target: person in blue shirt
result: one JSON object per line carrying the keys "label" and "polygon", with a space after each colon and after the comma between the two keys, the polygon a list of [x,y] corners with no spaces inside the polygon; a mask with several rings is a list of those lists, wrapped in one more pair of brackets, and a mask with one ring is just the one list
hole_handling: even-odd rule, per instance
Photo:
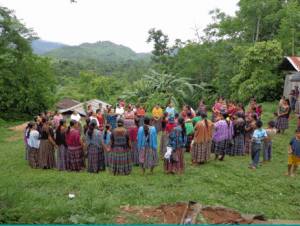
{"label": "person in blue shirt", "polygon": [[175,110],[173,106],[173,103],[171,102],[169,102],[169,106],[166,108],[166,112],[168,112],[168,117],[173,116],[174,118],[175,114]]}
{"label": "person in blue shirt", "polygon": [[140,167],[143,168],[143,175],[145,175],[145,169],[147,168],[151,168],[151,175],[153,174],[153,170],[155,166],[158,166],[159,160],[158,154],[157,151],[157,133],[155,127],[150,125],[151,119],[147,115],[144,119],[144,126],[141,126],[138,131],[138,141],[139,141],[138,145],[138,149],[140,154],[139,157],[140,163]]}
{"label": "person in blue shirt", "polygon": [[290,175],[290,171],[292,167],[293,164],[294,166],[293,171],[291,175],[292,179],[293,178],[295,177],[295,173],[297,169],[300,164],[300,128],[297,128],[296,132],[296,136],[292,138],[292,139],[289,143],[290,155],[289,157],[288,170],[285,175],[287,176]]}
{"label": "person in blue shirt", "polygon": [[267,138],[267,134],[265,130],[261,128],[263,126],[263,122],[259,120],[259,121],[256,122],[256,130],[255,130],[251,141],[252,141],[251,145],[252,153],[251,152],[253,162],[249,168],[254,169],[256,169],[258,165],[261,149],[261,140],[266,140]]}

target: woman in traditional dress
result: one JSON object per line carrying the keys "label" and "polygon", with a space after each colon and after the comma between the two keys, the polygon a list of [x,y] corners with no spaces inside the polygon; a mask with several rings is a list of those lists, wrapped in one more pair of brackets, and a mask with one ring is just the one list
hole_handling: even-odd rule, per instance
{"label": "woman in traditional dress", "polygon": [[97,124],[99,130],[99,122],[97,118],[97,115],[95,111],[92,111],[91,114],[90,118],[89,116],[90,120],[91,121],[95,120]]}
{"label": "woman in traditional dress", "polygon": [[247,113],[248,115],[251,114],[252,110],[252,107],[255,107],[255,113],[258,114],[259,113],[258,108],[258,106],[256,104],[256,99],[254,98],[253,97],[250,101],[250,106]]}
{"label": "woman in traditional dress", "polygon": [[[226,154],[230,155],[231,151],[231,141],[233,134],[233,128],[232,123],[227,112],[223,113],[220,118],[221,120],[217,122],[214,126],[213,140],[212,141],[211,152],[215,154],[215,158],[214,161],[223,161],[225,160],[225,156]],[[219,160],[218,156],[220,155],[222,156]]]}
{"label": "woman in traditional dress", "polygon": [[59,126],[61,118],[62,120],[63,118],[63,117],[59,112],[59,110],[56,110],[55,113],[53,120],[54,120],[55,128],[57,128]]}
{"label": "woman in traditional dress", "polygon": [[201,110],[197,110],[196,117],[195,117],[191,120],[193,120],[193,126],[195,127],[198,122],[201,121],[202,121],[201,114],[202,111]]}
{"label": "woman in traditional dress", "polygon": [[157,103],[155,109],[154,107],[152,113],[153,117],[154,121],[153,120],[154,126],[155,128],[157,133],[161,132],[162,131],[161,126],[161,119],[163,112],[162,114],[162,109],[160,108],[159,103]]}
{"label": "woman in traditional dress", "polygon": [[[84,134],[82,139],[83,143],[86,143],[86,136],[85,135],[89,128],[90,124],[90,118],[86,118],[86,126],[85,124],[83,128],[84,130]],[[87,150],[86,149],[85,151],[86,159],[88,156]]]}
{"label": "woman in traditional dress", "polygon": [[243,119],[245,120],[245,111],[244,104],[242,103],[238,103],[237,108],[237,112],[241,113]]}
{"label": "woman in traditional dress", "polygon": [[245,122],[243,118],[243,116],[241,112],[236,112],[234,116],[235,118],[235,120],[233,122],[233,129],[234,133],[233,138],[233,142],[232,151],[230,155],[233,156],[237,156],[235,155],[242,156],[244,155],[244,151],[245,129]]}
{"label": "woman in traditional dress", "polygon": [[163,117],[161,121],[162,133],[160,144],[160,149],[159,153],[164,156],[164,155],[166,152],[168,140],[168,136],[167,132],[166,127],[168,121],[167,120],[169,114],[168,112],[164,112]]}
{"label": "woman in traditional dress", "polygon": [[113,130],[111,135],[110,152],[110,158],[109,171],[115,175],[121,174],[121,175],[125,174],[126,175],[132,172],[131,155],[133,153],[130,139],[130,135],[128,130],[124,129],[124,120],[122,119],[118,119],[117,123],[118,127],[114,130]]}
{"label": "woman in traditional dress", "polygon": [[169,102],[169,105],[166,109],[166,113],[167,111],[168,115],[167,117],[172,116],[174,117],[175,115],[175,110],[173,106],[173,103],[171,102]]}
{"label": "woman in traditional dress", "polygon": [[86,117],[89,118],[91,116],[93,109],[92,111],[92,106],[90,105],[89,104],[88,109],[86,113]]}
{"label": "woman in traditional dress", "polygon": [[130,106],[129,107],[128,105],[127,110],[125,113],[124,127],[127,131],[128,130],[133,126],[135,125],[134,121],[135,117],[135,115]]}
{"label": "woman in traditional dress", "polygon": [[212,108],[212,117],[211,122],[214,123],[217,121],[218,116],[221,111],[221,106],[219,102],[219,101],[218,97],[216,100],[215,98],[215,103]]}
{"label": "woman in traditional dress", "polygon": [[26,128],[24,134],[25,150],[25,158],[26,160],[30,160],[29,149],[30,151],[30,145],[28,144],[28,140],[27,135],[29,130],[30,131],[29,123]]}
{"label": "woman in traditional dress", "polygon": [[36,125],[37,124],[33,123],[32,124],[30,127],[29,134],[27,134],[28,139],[28,143],[30,147],[29,153],[30,157],[29,164],[32,168],[37,169],[38,167],[38,155],[40,144],[40,135],[38,131],[36,129]]}
{"label": "woman in traditional dress", "polygon": [[[245,142],[244,155],[251,155],[251,142],[254,131],[256,127],[257,115],[255,114],[251,114],[251,116],[247,116],[246,118],[245,133]],[[249,121],[248,123],[246,122]]]}
{"label": "woman in traditional dress", "polygon": [[201,110],[202,111],[207,112],[207,109],[204,103],[204,100],[202,100],[201,99],[200,104],[197,110]]}
{"label": "woman in traditional dress", "polygon": [[[168,137],[169,140],[169,135],[173,128],[177,127],[179,125],[175,123],[177,122],[176,121],[174,117],[169,117],[168,120],[166,127],[166,130]],[[174,115],[178,114],[178,118],[179,117],[179,113],[177,113]]]}
{"label": "woman in traditional dress", "polygon": [[186,137],[187,135],[186,150],[184,151],[189,152],[190,152],[191,148],[190,150],[191,143],[194,137],[194,133],[193,118],[192,113],[189,111],[187,111],[186,114],[187,115],[185,119]]}
{"label": "woman in traditional dress", "polygon": [[81,118],[80,113],[79,115],[75,109],[73,112],[73,113],[70,118],[71,120],[75,120],[77,123],[76,128],[79,132],[80,136],[82,133]]}
{"label": "woman in traditional dress", "polygon": [[62,171],[67,170],[67,151],[68,147],[66,141],[66,133],[67,131],[66,120],[62,119],[59,122],[59,126],[57,127],[56,134],[56,144],[58,145],[57,152],[57,162],[56,166],[57,170]]}
{"label": "woman in traditional dress", "polygon": [[106,110],[105,108],[103,116],[104,126],[106,126],[106,123],[105,125],[106,121],[106,116],[109,112],[109,110],[110,106],[108,105],[106,105]]}
{"label": "woman in traditional dress", "polygon": [[284,133],[285,129],[288,129],[289,127],[288,120],[291,109],[290,105],[289,100],[290,99],[286,98],[283,103],[284,104],[280,106],[278,110],[278,119],[277,117],[275,128],[279,129],[278,130],[277,133],[285,134]]}
{"label": "woman in traditional dress", "polygon": [[[110,124],[107,124],[105,127],[105,132],[103,134],[103,140],[105,144],[108,149],[110,148],[111,137],[111,133],[112,127]],[[108,167],[109,167],[110,157],[110,153],[105,151],[104,154],[105,162],[105,166]]]}
{"label": "woman in traditional dress", "polygon": [[237,108],[235,106],[235,105],[234,101],[230,100],[227,102],[229,103],[228,114],[231,120],[233,121],[234,117],[235,112],[236,114]]}
{"label": "woman in traditional dress", "polygon": [[184,156],[183,149],[186,145],[187,139],[186,135],[185,120],[181,115],[178,119],[178,127],[173,128],[169,135],[169,139],[168,146],[172,148],[172,153],[170,159],[164,159],[164,169],[167,174],[177,173],[178,174],[182,174],[185,170],[185,161]]}
{"label": "woman in traditional dress", "polygon": [[139,155],[138,144],[139,142],[137,138],[139,128],[139,124],[140,120],[139,118],[135,118],[135,126],[132,126],[129,130],[132,147],[132,150],[133,152],[131,156],[132,163],[138,166],[140,162],[139,161]]}
{"label": "woman in traditional dress", "polygon": [[83,142],[80,138],[80,134],[78,130],[77,131],[78,124],[77,126],[77,121],[73,120],[71,120],[67,131],[66,132],[66,142],[68,146],[67,155],[67,170],[70,172],[74,171],[79,172],[85,168],[86,168],[85,157],[84,149],[85,150],[87,149],[86,148]]}
{"label": "woman in traditional dress", "polygon": [[97,130],[98,128],[102,133],[104,129],[104,123],[102,114],[101,109],[97,109],[96,112],[96,117],[98,122],[98,126]]}
{"label": "woman in traditional dress", "polygon": [[39,131],[39,125],[42,120],[39,115],[38,115],[34,117],[34,119],[36,126],[36,130]]}
{"label": "woman in traditional dress", "polygon": [[219,119],[221,117],[222,113],[228,112],[227,104],[225,99],[221,97],[219,100],[221,106],[219,107],[221,107],[221,111],[219,115]]}
{"label": "woman in traditional dress", "polygon": [[138,135],[138,142],[139,140],[138,148],[140,155],[139,154],[140,167],[143,168],[143,175],[145,175],[145,169],[151,168],[151,174],[153,174],[153,171],[154,167],[158,165],[159,161],[157,150],[157,135],[155,127],[149,125],[151,121],[150,117],[146,116],[144,119],[144,126],[139,128]]}
{"label": "woman in traditional dress", "polygon": [[124,119],[124,114],[125,112],[123,107],[121,107],[123,106],[119,104],[117,108],[116,107],[116,112],[115,112],[118,116],[117,120],[118,119]]}
{"label": "woman in traditional dress", "polygon": [[100,171],[105,171],[105,156],[104,151],[109,152],[109,149],[108,149],[103,141],[101,131],[97,129],[97,122],[93,119],[90,124],[90,126],[86,134],[86,144],[88,155],[88,164],[87,171],[95,174],[99,172]]}
{"label": "woman in traditional dress", "polygon": [[109,124],[112,126],[112,131],[118,127],[116,126],[117,118],[118,114],[113,112],[113,109],[109,108],[108,113],[106,116],[106,123],[105,123],[106,125]]}
{"label": "woman in traditional dress", "polygon": [[181,116],[185,118],[186,118],[186,111],[188,111],[188,110],[185,104],[184,104],[182,108],[182,111]]}
{"label": "woman in traditional dress", "polygon": [[146,113],[144,109],[143,108],[142,104],[141,103],[138,110],[137,108],[136,115],[138,119],[139,117],[140,121],[140,126],[143,126],[144,124],[144,118]]}
{"label": "woman in traditional dress", "polygon": [[[207,120],[207,114],[205,111],[201,111],[201,117],[203,120],[198,122],[194,128],[195,133],[194,138],[194,142],[191,149],[191,160],[197,165],[203,164],[210,159],[211,146],[212,136],[212,122],[209,120]],[[198,112],[200,111],[199,109]]]}
{"label": "woman in traditional dress", "polygon": [[49,118],[45,116],[42,120],[43,125],[41,129],[41,138],[39,151],[38,156],[38,160],[39,158],[38,164],[41,169],[51,169],[55,168],[56,164],[55,155],[55,149],[53,149],[58,147],[54,141],[54,135],[52,130],[49,126]]}

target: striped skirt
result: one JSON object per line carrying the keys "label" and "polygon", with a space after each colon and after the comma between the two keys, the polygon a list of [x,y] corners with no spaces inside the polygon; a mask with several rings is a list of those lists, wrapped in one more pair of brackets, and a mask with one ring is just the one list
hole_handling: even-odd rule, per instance
{"label": "striped skirt", "polygon": [[81,146],[75,147],[73,147],[69,146],[67,152],[67,170],[70,171],[75,171],[79,172],[84,168],[86,168],[85,155],[85,154],[82,147]]}
{"label": "striped skirt", "polygon": [[29,155],[30,146],[26,144],[25,145],[25,158],[26,160],[30,160],[30,153]]}
{"label": "striped skirt", "polygon": [[191,143],[194,137],[194,133],[193,132],[188,135],[187,136],[186,150],[184,151],[189,152],[190,152],[190,149]]}
{"label": "striped skirt", "polygon": [[[87,142],[86,141],[86,138],[85,133],[82,138],[83,143]],[[83,151],[85,152],[86,159],[88,156],[88,152],[87,151]]]}
{"label": "striped skirt", "polygon": [[135,126],[134,120],[130,119],[125,119],[124,122],[124,127],[127,131],[128,130],[132,127]]}
{"label": "striped skirt", "polygon": [[[166,159],[164,159],[164,166],[163,164],[164,170],[165,172],[170,173],[182,174],[185,170],[186,166],[185,165],[185,161],[184,156],[183,149],[182,147],[175,150],[175,153],[172,153],[170,161]],[[174,154],[177,155],[176,158],[177,161],[173,161],[172,158],[172,157]]]}
{"label": "striped skirt", "polygon": [[235,136],[233,140],[234,142],[232,147],[231,148],[231,154],[229,155],[233,156],[237,155],[239,156],[243,156],[244,154],[244,144],[245,138],[243,134],[238,134],[240,135]]}
{"label": "striped skirt", "polygon": [[119,174],[123,175],[124,174],[128,174],[132,171],[131,156],[130,150],[131,149],[118,146],[114,147],[113,147],[110,153],[110,158],[109,171],[112,173],[116,175]]}
{"label": "striped skirt", "polygon": [[245,134],[245,138],[244,151],[244,156],[247,155],[251,155],[251,145],[252,141],[251,143],[252,135],[254,134]]}
{"label": "striped skirt", "polygon": [[160,155],[165,155],[165,154],[167,150],[167,144],[169,140],[169,138],[166,131],[163,131],[162,134],[160,145],[160,152],[159,150]]}
{"label": "striped skirt", "polygon": [[56,164],[55,155],[55,151],[54,147],[48,139],[42,139],[40,142],[40,146],[38,156],[38,164],[41,169],[51,169],[55,168]]}
{"label": "striped skirt", "polygon": [[[104,150],[104,157],[105,163],[105,167],[109,167],[109,163],[110,159],[109,161],[110,157],[110,153],[108,153],[108,152]],[[110,149],[110,142],[109,144],[105,144],[108,149]]]}
{"label": "striped skirt", "polygon": [[208,161],[210,159],[211,147],[211,142],[206,142],[208,143],[195,143],[193,144],[193,148],[191,150],[191,160],[194,162],[199,162],[197,163]]}
{"label": "striped skirt", "polygon": [[132,146],[132,149],[133,153],[131,155],[131,159],[133,164],[138,165],[140,164],[139,160],[139,156],[138,143],[139,143],[138,140],[133,141],[131,142]]}
{"label": "striped skirt", "polygon": [[57,160],[56,167],[58,171],[62,171],[67,170],[67,150],[68,148],[62,144],[58,146],[57,151]]}
{"label": "striped skirt", "polygon": [[158,166],[159,160],[158,154],[156,149],[151,148],[153,147],[146,146],[145,151],[144,159],[144,163],[140,162],[139,164],[141,168],[154,168],[152,167]]}
{"label": "striped skirt", "polygon": [[275,128],[279,129],[280,130],[284,130],[289,128],[289,123],[287,118],[277,118]]}
{"label": "striped skirt", "polygon": [[232,153],[230,151],[230,140],[228,139],[225,140],[221,141],[212,141],[211,148],[211,153],[212,153],[216,155],[223,155],[221,156]]}
{"label": "striped skirt", "polygon": [[162,131],[161,124],[160,120],[156,121],[157,120],[153,119],[153,125],[156,129],[157,134],[158,133]]}
{"label": "striped skirt", "polygon": [[105,171],[105,162],[104,151],[102,147],[100,149],[98,146],[91,144],[87,147],[88,153],[88,164],[87,171],[93,173],[97,173],[100,171]]}
{"label": "striped skirt", "polygon": [[39,150],[35,148],[31,147],[29,151],[30,155],[29,165],[33,168],[37,169],[38,167],[38,154]]}

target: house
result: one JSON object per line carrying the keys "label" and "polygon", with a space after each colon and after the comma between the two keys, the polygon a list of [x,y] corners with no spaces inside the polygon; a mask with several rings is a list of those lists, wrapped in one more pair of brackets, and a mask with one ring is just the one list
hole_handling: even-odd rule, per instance
{"label": "house", "polygon": [[81,103],[77,101],[69,98],[67,98],[62,100],[61,100],[56,103],[55,106],[58,109],[66,109],[74,106],[79,104]]}

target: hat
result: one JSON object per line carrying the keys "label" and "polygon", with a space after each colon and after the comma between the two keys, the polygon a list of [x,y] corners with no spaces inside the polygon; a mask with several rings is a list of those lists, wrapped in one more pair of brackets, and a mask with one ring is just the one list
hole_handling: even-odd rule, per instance
{"label": "hat", "polygon": [[168,121],[170,123],[174,123],[175,121],[175,120],[173,116],[169,116]]}

